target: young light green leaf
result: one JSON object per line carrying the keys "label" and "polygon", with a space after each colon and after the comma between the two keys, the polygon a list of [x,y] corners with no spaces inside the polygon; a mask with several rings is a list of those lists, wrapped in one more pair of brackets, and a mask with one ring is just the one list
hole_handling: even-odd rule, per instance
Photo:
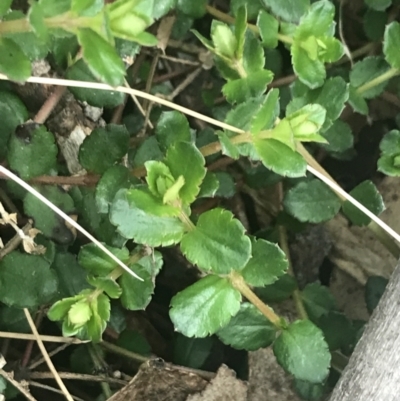
{"label": "young light green leaf", "polygon": [[304,176],[306,172],[307,164],[301,155],[283,143],[275,139],[257,139],[259,138],[253,140],[255,148],[264,166],[276,173],[283,176],[296,177]]}
{"label": "young light green leaf", "polygon": [[155,286],[155,279],[161,268],[163,263],[162,257],[159,252],[155,252],[154,255],[149,255],[142,258],[136,263],[128,266],[143,279],[143,281],[135,280],[130,274],[124,273],[122,275],[118,281],[123,291],[121,298],[121,302],[124,307],[130,310],[144,310],[148,305],[150,303]]}
{"label": "young light green leaf", "polygon": [[[363,85],[367,83],[388,71],[390,67],[385,60],[381,57],[373,56],[375,57],[366,57],[362,60],[356,63],[350,73],[350,84],[356,89]],[[384,89],[388,82],[389,81],[385,81],[362,93],[356,92],[364,98],[368,99],[373,98],[379,95]]]}
{"label": "young light green leaf", "polygon": [[[103,107],[112,108],[122,104],[126,95],[123,93],[115,91],[93,89],[74,87],[70,87],[69,89],[79,101],[85,101],[89,104],[96,107]],[[80,59],[69,67],[66,71],[65,75],[67,79],[74,80],[78,80],[90,82],[98,82],[83,59]]]}
{"label": "young light green leaf", "polygon": [[92,131],[90,135],[86,137],[79,149],[79,161],[84,168],[95,173],[103,173],[121,159],[128,152],[129,138],[129,134],[124,125],[109,124],[104,128],[97,128]]}
{"label": "young light green leaf", "polygon": [[191,137],[189,124],[187,118],[181,113],[177,111],[167,111],[162,113],[157,123],[156,130],[156,135],[162,149],[165,150],[169,148],[173,144],[177,142],[191,142]]}
{"label": "young light green leaf", "polygon": [[20,308],[36,308],[52,300],[56,295],[58,287],[58,282],[57,277],[54,271],[50,269],[50,265],[43,257],[34,255],[20,253],[19,251],[13,251],[4,257],[0,262],[0,301],[9,306],[14,306]]}
{"label": "young light green leaf", "polygon": [[89,304],[87,299],[83,299],[71,305],[71,306],[68,312],[68,319],[70,324],[76,327],[81,327],[88,322],[92,315],[92,311]]}
{"label": "young light green leaf", "polygon": [[234,58],[238,43],[236,38],[231,29],[225,24],[217,20],[213,20],[211,27],[211,38],[215,48],[215,53],[219,56],[225,59],[229,60]]}
{"label": "young light green leaf", "polygon": [[69,311],[72,306],[73,305],[78,301],[82,300],[85,297],[80,295],[78,296],[62,299],[53,304],[47,313],[47,317],[52,321],[60,321],[67,317]]}
{"label": "young light green leaf", "polygon": [[236,349],[243,349],[247,351],[254,351],[260,348],[265,348],[272,344],[275,339],[277,328],[257,310],[255,306],[247,302],[241,304],[239,312],[231,319],[227,325],[217,332],[217,335],[223,343],[231,346]]}
{"label": "young light green leaf", "polygon": [[[61,244],[70,244],[75,238],[74,234],[66,225],[64,220],[51,210],[33,194],[27,193],[23,201],[25,213],[34,219],[35,223],[35,227],[48,237]],[[49,200],[67,214],[75,211],[74,203],[69,194],[63,191],[60,187],[52,186],[43,186],[36,189]]]}
{"label": "young light green leaf", "polygon": [[98,277],[88,276],[87,279],[88,283],[94,287],[98,290],[101,290],[105,292],[110,298],[114,299],[118,299],[121,295],[122,291],[121,287],[117,284],[115,280],[107,276],[105,277]]}
{"label": "young light green leaf", "polygon": [[[381,195],[372,181],[367,180],[356,186],[349,194],[352,196],[362,204],[369,210],[376,215],[379,215],[385,208],[385,206]],[[343,203],[342,208],[344,213],[350,220],[354,225],[364,226],[370,223],[371,219],[362,212],[351,203],[347,200]]]}
{"label": "young light green leaf", "polygon": [[302,290],[301,295],[303,302],[310,319],[314,321],[318,320],[321,316],[329,314],[332,311],[337,310],[336,302],[332,294],[327,287],[321,285],[316,283],[309,284]]}
{"label": "young light green leaf", "polygon": [[336,195],[327,185],[316,179],[312,179],[307,181],[303,181],[296,185],[287,192],[284,198],[284,207],[287,212],[301,221],[304,222],[318,223],[329,220],[337,214],[342,204]]}
{"label": "young light green leaf", "polygon": [[291,374],[297,379],[308,381],[312,383],[322,383],[328,375],[331,357],[329,350],[322,333],[314,324],[307,320],[298,320],[290,325],[288,329],[284,330],[275,342],[273,346],[273,350],[278,362],[284,370]]}
{"label": "young light green leaf", "polygon": [[277,47],[278,43],[279,23],[275,17],[268,13],[263,10],[262,9],[259,13],[257,21],[257,25],[259,29],[262,42],[264,46],[269,48],[273,48]]}
{"label": "young light green leaf", "polygon": [[239,158],[240,154],[238,147],[232,143],[227,134],[227,133],[221,131],[217,131],[218,136],[221,146],[222,153],[227,156],[235,160]]}
{"label": "young light green leaf", "polygon": [[186,229],[185,225],[176,217],[160,217],[145,213],[143,210],[139,209],[130,195],[130,191],[122,188],[115,196],[110,212],[110,220],[117,228],[119,233],[127,239],[134,239],[136,243],[145,244],[154,247],[162,245],[166,246],[178,243],[181,239]]}
{"label": "young light green leaf", "polygon": [[[119,265],[94,244],[91,243],[86,245],[82,246],[78,256],[78,260],[79,264],[89,272],[94,275],[100,275],[104,276],[112,272]],[[106,246],[106,248],[122,261],[125,262],[129,259],[129,252],[127,248],[118,249],[114,247]]]}
{"label": "young light green leaf", "polygon": [[204,178],[206,173],[205,160],[203,156],[196,146],[187,142],[178,142],[168,148],[167,154],[165,159],[165,163],[176,180],[181,176],[184,178],[184,184],[179,192],[179,196],[185,205],[190,205],[195,200],[200,189],[200,185]]}
{"label": "young light green leaf", "polygon": [[39,39],[41,41],[45,43],[49,40],[49,30],[45,23],[44,16],[44,12],[40,4],[34,2],[30,7],[28,14],[28,19],[33,31]]}
{"label": "young light green leaf", "polygon": [[261,0],[267,8],[271,10],[273,14],[282,19],[286,21],[293,22],[298,22],[300,19],[307,11],[310,6],[310,0],[287,0],[283,2],[279,0]]}
{"label": "young light green leaf", "polygon": [[6,91],[0,91],[0,120],[2,123],[2,127],[0,131],[0,161],[6,156],[7,148],[7,144],[11,135],[15,130],[17,126],[25,122],[28,118],[29,114],[25,106],[22,102],[17,96],[10,92]]}
{"label": "young light green leaf", "polygon": [[8,145],[9,149],[7,157],[9,162],[10,168],[18,173],[22,179],[27,180],[40,175],[47,174],[53,168],[55,168],[58,149],[54,142],[54,138],[53,134],[47,131],[46,128],[35,123],[27,123],[17,129],[15,133],[11,137]]}
{"label": "young light green leaf", "polygon": [[97,14],[101,9],[104,5],[103,1],[101,0],[71,0],[71,11],[81,16],[91,16]]}
{"label": "young light green leaf", "polygon": [[125,167],[121,165],[111,166],[108,170],[107,169],[100,179],[96,187],[95,198],[97,209],[99,213],[108,213],[111,204],[117,191],[122,188],[129,188],[132,183],[130,171]]}
{"label": "young light green leaf", "polygon": [[238,60],[242,59],[245,41],[245,37],[247,26],[247,7],[243,6],[236,11],[235,25],[235,29],[234,31],[236,39],[237,46],[235,55]]}
{"label": "young light green leaf", "polygon": [[[217,208],[202,214],[199,219],[195,228],[183,237],[180,245],[183,253],[190,262],[205,270],[210,270],[218,274],[228,274],[233,270],[238,270],[242,269],[250,258],[251,254],[251,244],[250,240],[245,234],[245,230],[241,223],[236,219],[234,219],[233,214],[229,211]],[[225,235],[229,231],[229,236]]]}
{"label": "young light green leaf", "polygon": [[288,261],[283,251],[277,245],[262,239],[256,239],[252,238],[252,257],[242,270],[241,273],[247,284],[259,287],[273,283],[281,276],[285,273],[288,267]]}
{"label": "young light green leaf", "polygon": [[244,78],[228,81],[223,87],[222,91],[226,98],[228,102],[233,103],[241,103],[250,98],[255,97],[259,97],[266,91],[268,83],[272,82],[273,76],[273,72],[266,70],[262,70],[254,73]]}
{"label": "young light green leaf", "polygon": [[383,50],[387,61],[393,68],[400,69],[400,56],[398,52],[398,49],[400,45],[400,24],[396,21],[392,21],[386,28],[384,36],[384,46]]}
{"label": "young light green leaf", "polygon": [[165,163],[157,161],[149,161],[145,163],[147,174],[146,179],[150,192],[155,196],[160,198],[164,196],[166,192],[170,187],[174,185],[175,180],[171,173],[170,169],[167,167]]}
{"label": "young light green leaf", "polygon": [[82,49],[83,58],[87,63],[93,74],[99,79],[113,86],[117,86],[123,84],[125,69],[123,61],[119,57],[112,45],[97,33],[89,28],[80,28],[77,33],[77,37]]}
{"label": "young light green leaf", "polygon": [[2,54],[0,61],[0,73],[4,74],[13,81],[22,82],[30,76],[31,72],[31,66],[29,58],[25,54],[21,49],[13,40],[4,37],[0,39],[0,54]]}
{"label": "young light green leaf", "polygon": [[234,315],[239,311],[241,298],[240,292],[232,287],[230,283],[227,279],[212,275],[208,275],[189,287],[180,292],[172,298],[171,303],[170,316],[176,330],[188,337],[205,337],[216,332],[227,324]]}

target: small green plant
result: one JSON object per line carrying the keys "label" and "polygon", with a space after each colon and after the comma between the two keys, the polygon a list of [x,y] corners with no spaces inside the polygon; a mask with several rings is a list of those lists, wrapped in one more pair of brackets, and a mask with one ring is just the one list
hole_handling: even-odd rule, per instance
{"label": "small green plant", "polygon": [[[370,218],[318,180],[307,175],[307,164],[326,174],[310,153],[319,148],[340,159],[354,146],[350,126],[339,118],[348,103],[355,113],[368,114],[368,100],[381,94],[389,80],[400,73],[400,25],[396,21],[382,27],[383,55],[365,57],[345,73],[333,66],[345,58],[345,45],[337,38],[334,3],[327,0],[311,1],[299,0],[289,7],[279,0],[232,1],[230,15],[220,12],[203,1],[178,1],[118,0],[105,5],[103,1],[41,0],[32,3],[26,15],[16,10],[9,11],[11,1],[4,1],[0,6],[0,69],[11,81],[23,82],[31,75],[31,61],[50,55],[55,67],[69,79],[106,83],[114,87],[125,84],[126,60],[140,53],[142,46],[156,46],[157,38],[144,30],[169,12],[176,11],[181,27],[208,12],[213,18],[210,33],[194,29],[181,35],[201,44],[213,54],[218,83],[226,101],[226,109],[210,108],[223,122],[224,129],[195,132],[182,112],[159,109],[147,116],[156,128],[135,148],[132,144],[138,115],[128,115],[125,125],[111,123],[95,128],[79,147],[78,161],[88,174],[82,178],[68,176],[57,158],[55,136],[43,125],[27,122],[30,114],[22,101],[5,86],[0,92],[0,159],[65,213],[78,215],[79,222],[106,246],[108,250],[142,280],[132,276],[94,244],[85,244],[58,216],[33,195],[8,182],[7,191],[22,204],[24,214],[33,219],[35,228],[41,232],[36,239],[42,252],[35,246],[27,253],[12,249],[0,254],[0,301],[8,308],[35,310],[51,303],[47,318],[60,324],[63,335],[99,342],[112,316],[111,300],[118,300],[126,310],[143,310],[150,304],[157,276],[163,265],[163,249],[174,245],[191,265],[198,267],[199,279],[172,297],[169,314],[175,330],[187,337],[203,338],[215,334],[223,343],[249,351],[271,346],[279,364],[294,377],[299,395],[322,394],[331,370],[331,355],[340,350],[349,355],[359,335],[360,326],[339,311],[329,289],[313,282],[300,290],[292,274],[286,247],[291,218],[305,224],[326,222],[342,211],[353,224],[370,227],[398,258],[399,249],[384,232],[374,227]],[[220,206],[198,213],[207,198],[232,196],[235,191],[232,176],[207,168],[223,156],[249,161],[246,173],[251,187],[277,185],[284,194],[270,228],[275,235],[249,234],[233,212]],[[400,176],[400,131],[393,130],[386,134],[380,145],[379,170],[387,175]],[[125,102],[123,93],[74,87],[73,96],[96,107],[115,107]],[[376,216],[384,210],[383,199],[371,181],[364,181],[349,193]],[[270,87],[275,75],[271,60],[289,53],[295,78],[289,92]],[[294,323],[277,314],[269,304],[294,297],[299,315]],[[94,180],[95,187],[73,185],[67,192],[55,185],[71,178],[80,184]],[[8,213],[3,209],[3,224],[11,224]],[[43,176],[54,185],[43,185]],[[371,48],[365,45],[359,56]],[[367,287],[373,292],[374,282]]]}

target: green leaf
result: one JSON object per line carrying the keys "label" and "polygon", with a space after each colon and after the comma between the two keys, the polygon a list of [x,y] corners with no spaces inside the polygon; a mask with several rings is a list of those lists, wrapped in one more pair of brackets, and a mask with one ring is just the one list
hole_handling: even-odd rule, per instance
{"label": "green leaf", "polygon": [[48,41],[49,37],[49,31],[44,19],[44,12],[41,6],[37,3],[33,3],[30,8],[28,13],[28,17],[30,25],[31,25],[32,29],[40,41],[44,42],[44,43]]}
{"label": "green leaf", "polygon": [[92,16],[96,14],[101,11],[101,9],[104,5],[104,4],[103,0],[72,0],[71,3],[71,11],[72,11],[80,16]]}
{"label": "green leaf", "polygon": [[212,275],[208,275],[176,295],[172,298],[171,302],[170,317],[176,330],[188,337],[205,337],[216,332],[227,324],[234,315],[239,311],[241,298],[239,291],[233,288],[227,279]]}
{"label": "green leaf", "polygon": [[277,279],[285,273],[288,267],[288,261],[283,251],[277,245],[262,239],[256,239],[252,238],[252,257],[242,270],[241,273],[247,284],[260,287],[274,283]]}
{"label": "green leaf", "polygon": [[104,291],[110,298],[114,299],[118,299],[121,295],[122,291],[121,287],[117,284],[115,280],[107,276],[105,277],[95,277],[89,276],[87,279],[88,283],[94,287],[98,290]]}
{"label": "green leaf", "polygon": [[369,40],[374,41],[381,41],[384,36],[385,29],[388,21],[388,15],[386,12],[376,11],[372,9],[368,9],[364,15],[363,20],[363,25],[364,31]]}
{"label": "green leaf", "polygon": [[332,25],[335,14],[335,7],[333,3],[327,0],[320,0],[322,1],[317,1],[312,4],[308,11],[301,19],[299,27],[296,30],[295,37],[303,40],[308,37],[313,36],[318,37],[329,36],[333,35]]}
{"label": "green leaf", "polygon": [[301,16],[305,14],[310,6],[310,0],[288,0],[284,1],[276,0],[262,0],[263,4],[269,9],[271,10],[273,14],[282,19],[286,21],[294,22],[298,22],[300,20]]}
{"label": "green leaf", "polygon": [[305,49],[300,46],[302,45],[296,42],[291,46],[292,63],[294,71],[301,81],[302,82],[312,89],[317,88],[322,85],[325,79],[326,75],[326,71],[323,62],[317,59],[313,60],[309,57],[309,55]]}
{"label": "green leaf", "polygon": [[368,311],[371,315],[373,311],[377,306],[385,290],[388,283],[388,279],[380,276],[369,276],[365,288],[365,299]]}
{"label": "green leaf", "polygon": [[264,46],[269,48],[273,48],[277,47],[278,43],[279,23],[277,19],[270,14],[262,10],[259,13],[257,21],[257,25],[259,29],[262,42]]}
{"label": "green leaf", "polygon": [[349,319],[342,313],[335,311],[330,311],[329,314],[323,315],[320,317],[316,323],[321,330],[324,334],[325,341],[326,341],[329,347],[330,351],[338,350],[352,343],[354,339],[355,334],[351,323]]}
{"label": "green leaf", "polygon": [[284,274],[278,278],[279,279],[272,284],[261,288],[255,288],[255,294],[266,303],[275,302],[280,302],[291,297],[292,293],[297,287],[297,282],[292,276],[288,274]]}
{"label": "green leaf", "polygon": [[[390,67],[387,63],[382,57],[365,57],[363,60],[356,63],[350,73],[350,84],[356,89],[363,85],[367,83],[388,71]],[[367,99],[373,98],[377,96],[382,92],[389,81],[385,81],[361,93],[357,90],[357,94]]]}
{"label": "green leaf", "polygon": [[8,12],[11,6],[12,0],[3,0],[0,4],[0,16],[2,16]]}
{"label": "green leaf", "polygon": [[353,147],[354,138],[350,127],[348,124],[339,119],[334,121],[332,125],[325,131],[320,134],[326,139],[328,143],[326,144],[321,143],[320,146],[329,152],[341,153]]}
{"label": "green leaf", "polygon": [[279,104],[279,89],[271,89],[265,97],[263,102],[260,107],[258,111],[254,114],[252,122],[251,121],[250,131],[252,135],[257,135],[261,130],[270,129],[274,124],[279,114],[280,109]]}
{"label": "green leaf", "polygon": [[365,0],[366,5],[371,8],[378,11],[383,11],[387,9],[392,3],[392,0]]}
{"label": "green leaf", "polygon": [[286,211],[300,221],[305,222],[318,223],[329,220],[337,214],[341,206],[341,201],[333,191],[324,183],[316,179],[311,179],[311,180],[300,182],[288,191],[285,195],[283,204]]}
{"label": "green leaf", "polygon": [[272,72],[267,70],[262,70],[254,73],[246,77],[235,80],[231,80],[224,85],[222,90],[228,102],[233,103],[240,103],[252,97],[258,97],[262,95],[266,90],[269,83],[272,82],[273,76]]}
{"label": "green leaf", "polygon": [[84,297],[80,295],[79,296],[68,298],[62,299],[53,304],[47,313],[47,317],[52,321],[60,321],[66,318],[70,309],[78,300],[82,300]]}
{"label": "green leaf", "polygon": [[83,299],[71,305],[71,306],[68,312],[68,317],[69,323],[76,327],[80,327],[89,321],[92,315],[92,311],[89,304],[87,299]]}
{"label": "green leaf", "polygon": [[198,193],[197,197],[198,199],[200,198],[204,198],[215,197],[220,184],[216,174],[209,171],[208,170],[200,187],[199,195]]}
{"label": "green leaf", "polygon": [[29,115],[27,110],[25,106],[22,102],[17,96],[10,92],[4,91],[0,91],[0,121],[2,122],[2,126],[0,132],[0,161],[6,156],[7,148],[7,144],[9,139],[11,135],[15,130],[17,126],[23,123],[28,119]]}
{"label": "green leaf", "polygon": [[119,233],[127,239],[134,239],[136,243],[146,244],[150,246],[166,246],[178,243],[181,239],[186,229],[184,224],[177,217],[160,217],[148,214],[138,208],[131,196],[129,190],[121,189],[115,196],[110,212],[110,220],[117,228]]}
{"label": "green leaf", "polygon": [[398,21],[394,21],[387,25],[384,36],[384,44],[383,51],[386,59],[392,68],[400,69],[400,57],[397,50],[400,45],[400,25]]}
{"label": "green leaf", "polygon": [[321,400],[324,394],[326,393],[325,384],[319,384],[321,383],[316,384],[301,380],[295,379],[294,382],[294,387],[297,393],[302,400],[313,401],[317,401]]}
{"label": "green leaf", "polygon": [[[35,227],[41,231],[46,236],[61,244],[69,244],[74,240],[75,236],[73,232],[66,226],[65,221],[34,195],[30,193],[27,193],[23,201],[25,213],[34,219]],[[66,213],[68,214],[75,211],[74,203],[71,197],[59,187],[53,186],[43,186],[39,188],[36,188],[41,194]]]}
{"label": "green leaf", "polygon": [[66,298],[64,297],[74,296],[84,290],[89,288],[86,278],[87,274],[85,270],[78,264],[76,256],[67,252],[58,252],[55,257],[52,267],[55,271],[58,277],[59,283],[58,294],[60,298]]}
{"label": "green leaf", "polygon": [[335,311],[337,309],[335,301],[332,294],[327,287],[321,285],[316,283],[312,283],[307,285],[303,290],[301,294],[302,299],[307,312],[311,320],[318,320],[321,316],[329,314],[331,311]]}
{"label": "green leaf", "polygon": [[[349,194],[352,196],[370,211],[375,215],[379,215],[385,208],[385,206],[381,195],[375,186],[372,181],[367,180],[356,186]],[[343,212],[350,220],[354,225],[364,226],[370,223],[371,219],[350,202],[346,200],[342,205]]]}
{"label": "green leaf", "polygon": [[155,196],[160,198],[164,196],[168,189],[174,185],[175,180],[171,173],[170,169],[163,162],[155,161],[147,161],[145,165],[147,173],[146,181],[147,181],[150,192]]}
{"label": "green leaf", "polygon": [[162,112],[162,113],[157,123],[156,130],[156,135],[162,149],[165,150],[169,148],[173,144],[177,142],[191,142],[191,137],[189,124],[187,119],[182,113],[175,111]]}
{"label": "green leaf", "polygon": [[211,26],[211,38],[214,45],[215,53],[225,59],[233,59],[238,45],[236,38],[229,26],[217,20],[213,20]]}
{"label": "green leaf", "polygon": [[[228,274],[233,270],[240,270],[245,266],[251,255],[251,244],[250,240],[245,234],[245,230],[239,220],[233,218],[233,214],[226,210],[217,208],[201,214],[195,228],[183,237],[181,243],[181,250],[188,260],[202,269],[209,270],[218,274]],[[225,234],[229,232],[229,237]]]}
{"label": "green leaf", "polygon": [[[103,107],[112,108],[122,104],[126,95],[120,92],[114,91],[103,90],[73,87],[68,88],[78,100],[85,102],[85,101],[89,104],[96,107]],[[99,82],[94,76],[85,62],[81,59],[74,63],[67,69],[65,74],[67,79],[91,82]]]}
{"label": "green leaf", "polygon": [[227,325],[217,332],[217,335],[223,343],[231,346],[236,349],[250,351],[254,351],[260,348],[265,348],[272,344],[275,339],[277,328],[257,310],[255,306],[247,302],[241,304],[239,312],[231,319]]}
{"label": "green leaf", "polygon": [[215,192],[215,196],[225,198],[232,198],[236,193],[236,186],[235,182],[233,178],[229,173],[222,171],[218,171],[214,174],[217,179],[218,183],[218,188],[216,194]]}
{"label": "green leaf", "polygon": [[174,345],[174,349],[173,362],[178,365],[182,366],[186,366],[195,369],[200,369],[203,365],[212,352],[212,348],[215,343],[214,338],[210,337],[202,338],[188,338],[178,333],[175,337]]}
{"label": "green leaf", "polygon": [[188,0],[177,0],[176,6],[178,10],[179,10],[183,13],[193,18],[201,18],[206,12],[206,10],[207,0],[200,0],[196,1]]}
{"label": "green leaf", "polygon": [[177,179],[182,175],[184,179],[184,184],[179,192],[179,196],[185,205],[190,205],[195,200],[197,195],[199,192],[201,183],[206,175],[205,160],[203,156],[194,144],[186,142],[178,142],[168,148],[167,154],[165,159],[165,163],[169,168],[175,179]]}
{"label": "green leaf", "polygon": [[254,33],[250,31],[246,31],[246,37],[243,55],[243,66],[247,74],[250,75],[264,70],[265,62],[265,53],[261,43]]}
{"label": "green leaf", "polygon": [[359,113],[363,115],[368,115],[369,109],[368,110],[368,105],[363,96],[358,93],[357,92],[356,88],[350,85],[349,90],[349,103],[355,112]]}
{"label": "green leaf", "polygon": [[397,155],[400,151],[400,131],[398,130],[392,130],[387,133],[386,133],[381,141],[379,146],[381,151],[383,154],[392,155]]}
{"label": "green leaf", "polygon": [[40,126],[35,123],[27,123],[17,129],[15,133],[11,137],[8,145],[9,149],[7,157],[9,162],[10,168],[18,173],[22,179],[27,180],[40,175],[47,174],[56,166],[56,158],[58,150],[54,142],[54,137],[52,133],[48,132],[44,126]]}
{"label": "green leaf", "polygon": [[110,167],[119,161],[128,151],[129,139],[129,135],[124,125],[109,124],[104,128],[97,128],[92,131],[90,135],[85,138],[79,150],[79,161],[84,168],[95,173],[103,173]]}
{"label": "green leaf", "polygon": [[255,148],[264,166],[276,173],[283,176],[296,177],[305,176],[307,164],[301,155],[280,141],[273,139],[257,139],[259,138],[253,140]]}
{"label": "green leaf", "polygon": [[[78,257],[78,261],[80,265],[84,268],[91,274],[96,275],[100,275],[104,276],[112,272],[119,265],[99,248],[94,243],[90,243],[81,247]],[[106,248],[121,261],[126,262],[129,258],[129,251],[125,248],[120,249],[112,247],[106,245]]]}
{"label": "green leaf", "polygon": [[150,345],[146,339],[143,335],[136,331],[127,329],[120,333],[117,340],[115,344],[120,347],[128,350],[135,353],[146,356],[151,357],[152,350]]}
{"label": "green leaf", "polygon": [[331,358],[328,347],[323,337],[322,333],[314,324],[307,320],[298,320],[290,325],[288,329],[284,330],[275,342],[273,346],[273,350],[278,362],[284,370],[291,374],[297,379],[308,381],[312,383],[322,383],[328,375]]}
{"label": "green leaf", "polygon": [[6,256],[0,261],[0,301],[9,306],[14,306],[20,308],[36,308],[52,300],[56,294],[58,287],[58,281],[55,272],[51,270],[48,262],[40,256],[23,254],[18,251],[14,251]]}
{"label": "green leaf", "polygon": [[31,74],[31,66],[30,62],[28,58],[17,44],[12,40],[4,37],[0,39],[0,54],[2,54],[0,61],[0,73],[6,74],[8,78],[14,81],[21,82],[25,81]]}
{"label": "green leaf", "polygon": [[21,309],[4,305],[0,309],[0,330],[5,331],[24,333],[31,333],[31,330],[26,318],[24,311]]}
{"label": "green leaf", "polygon": [[226,133],[221,131],[217,131],[217,132],[221,146],[221,150],[223,154],[231,158],[236,160],[238,159],[240,155],[239,150],[237,146],[233,144]]}
{"label": "green leaf", "polygon": [[79,28],[77,34],[78,41],[82,48],[83,59],[87,62],[89,69],[91,70],[95,77],[115,87],[123,83],[125,72],[124,64],[114,49],[113,46],[97,33],[89,28]]}
{"label": "green leaf", "polygon": [[124,307],[130,310],[144,310],[150,302],[155,286],[155,279],[161,268],[163,263],[162,257],[159,252],[154,252],[154,254],[143,257],[136,263],[132,265],[128,265],[132,270],[143,279],[143,281],[139,281],[126,272],[123,273],[119,280],[122,290],[121,302]]}
{"label": "green leaf", "polygon": [[164,156],[163,152],[161,151],[160,146],[155,136],[150,136],[143,141],[138,147],[135,151],[133,156],[129,155],[129,160],[133,167],[139,167],[143,165],[148,161],[155,160],[162,160]]}
{"label": "green leaf", "polygon": [[57,2],[54,2],[54,0],[39,0],[38,4],[39,3],[44,11],[46,17],[52,17],[65,13],[70,10],[71,4],[71,0],[57,0]]}
{"label": "green leaf", "polygon": [[102,176],[97,184],[96,189],[95,197],[97,209],[99,213],[108,213],[111,204],[114,198],[117,191],[122,188],[129,188],[132,183],[130,171],[125,167],[121,165],[117,165],[109,168]]}
{"label": "green leaf", "polygon": [[243,55],[245,40],[245,36],[247,28],[247,8],[244,6],[238,9],[236,13],[235,25],[235,29],[234,31],[237,44],[236,49],[235,55],[238,60],[242,59]]}

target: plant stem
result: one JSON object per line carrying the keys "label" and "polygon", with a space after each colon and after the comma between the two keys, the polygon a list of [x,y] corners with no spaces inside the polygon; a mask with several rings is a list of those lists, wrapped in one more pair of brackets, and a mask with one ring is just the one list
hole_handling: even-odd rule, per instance
{"label": "plant stem", "polygon": [[282,329],[282,319],[267,305],[254,293],[246,283],[243,277],[237,272],[233,271],[229,276],[230,281],[234,288],[235,288],[246,298],[273,324],[279,329]]}
{"label": "plant stem", "polygon": [[[214,17],[226,23],[233,24],[235,24],[235,18],[207,4],[206,8],[207,12]],[[290,37],[286,35],[280,34],[278,33],[277,38],[284,43],[288,44],[292,44],[294,40]],[[258,36],[260,35],[259,28],[255,25],[251,24],[247,24],[248,29],[249,29]]]}
{"label": "plant stem", "polygon": [[381,84],[395,76],[399,75],[400,74],[400,70],[394,68],[389,69],[389,70],[368,82],[358,88],[357,87],[356,93],[361,94],[367,91],[372,88]]}

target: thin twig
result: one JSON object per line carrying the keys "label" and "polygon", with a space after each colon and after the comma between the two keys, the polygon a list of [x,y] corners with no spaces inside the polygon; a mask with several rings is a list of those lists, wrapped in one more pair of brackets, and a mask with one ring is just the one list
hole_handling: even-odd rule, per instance
{"label": "thin twig", "polygon": [[[127,384],[127,381],[111,377],[98,376],[86,374],[73,373],[69,372],[58,372],[59,376],[63,379],[68,380],[78,380],[83,381],[100,382],[104,381],[105,382],[122,385],[123,386]],[[42,379],[53,379],[54,377],[51,372],[30,372],[30,378],[39,380]]]}
{"label": "thin twig", "polygon": [[91,241],[94,243],[128,273],[141,281],[144,281],[138,276],[113,254],[102,244],[92,235],[69,216],[65,213],[32,187],[24,181],[10,171],[4,167],[0,165],[0,172],[10,177],[10,178],[32,194],[60,216],[72,226],[82,233],[84,235]]}
{"label": "thin twig", "polygon": [[8,381],[15,387],[30,401],[37,401],[30,393],[28,389],[27,389],[18,381],[13,378],[13,373],[11,373],[7,372],[2,369],[0,369],[0,375]]}
{"label": "thin twig", "polygon": [[39,124],[43,124],[47,119],[64,94],[67,88],[68,87],[62,86],[57,86],[54,91],[48,98],[42,106],[34,118],[34,121]]}
{"label": "thin twig", "polygon": [[[66,343],[57,347],[53,350],[50,352],[48,352],[49,357],[52,357],[58,353],[62,351],[71,345],[71,343]],[[31,371],[44,362],[45,362],[45,360],[43,356],[41,356],[35,361],[31,362],[31,363],[28,367],[29,370]]]}
{"label": "thin twig", "polygon": [[[29,385],[39,388],[40,388],[53,392],[60,394],[63,394],[61,390],[54,388],[45,384],[40,383],[32,380],[30,380],[29,383]],[[72,395],[72,398],[76,401],[86,401],[81,398],[76,396],[74,396]]]}
{"label": "thin twig", "polygon": [[73,399],[67,388],[65,386],[62,380],[59,376],[57,371],[54,366],[50,358],[37,330],[33,320],[28,309],[24,308],[24,312],[29,325],[36,339],[39,348],[42,354],[45,359],[48,366],[61,390],[68,401],[73,401]]}
{"label": "thin twig", "polygon": [[[83,341],[79,339],[75,338],[56,336],[44,335],[40,335],[41,340],[45,342],[63,343],[74,344],[84,344],[90,341]],[[0,338],[8,338],[18,340],[34,340],[37,338],[32,334],[12,332],[6,332],[0,331]]]}

